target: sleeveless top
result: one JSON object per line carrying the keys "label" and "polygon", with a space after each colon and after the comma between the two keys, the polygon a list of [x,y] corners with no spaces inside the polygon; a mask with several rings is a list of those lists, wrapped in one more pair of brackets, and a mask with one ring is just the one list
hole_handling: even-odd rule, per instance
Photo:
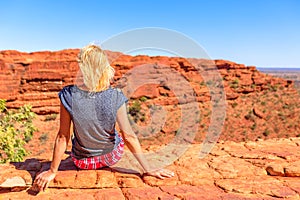
{"label": "sleeveless top", "polygon": [[100,92],[91,92],[79,89],[76,85],[70,85],[63,88],[59,93],[59,98],[66,109],[70,114],[73,124],[74,133],[72,139],[72,152],[75,158],[79,159],[102,155],[110,152],[120,143],[120,137],[115,128],[117,111],[123,104],[128,102],[128,100],[120,89],[111,88]]}

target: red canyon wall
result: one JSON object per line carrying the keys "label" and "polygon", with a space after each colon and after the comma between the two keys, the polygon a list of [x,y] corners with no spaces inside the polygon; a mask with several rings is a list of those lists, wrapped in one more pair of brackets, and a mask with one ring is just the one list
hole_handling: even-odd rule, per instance
{"label": "red canyon wall", "polygon": [[[215,60],[214,62],[222,78],[227,100],[227,115],[224,131],[228,133],[226,137],[236,137],[237,134],[244,139],[249,139],[258,137],[267,137],[271,135],[283,137],[290,134],[295,135],[299,134],[299,95],[293,87],[293,82],[271,76],[261,73],[254,67],[248,67],[242,64],[221,60]],[[26,53],[10,50],[4,51],[0,51],[0,99],[7,99],[7,107],[12,108],[16,108],[25,104],[32,104],[34,113],[43,114],[58,113],[59,109],[59,100],[57,95],[61,88],[70,84],[74,84],[74,79],[78,72],[77,56],[79,49],[68,49],[54,52],[46,51],[40,52]],[[117,81],[127,72],[137,66],[145,64],[162,64],[176,70],[183,78],[189,82],[195,93],[203,117],[199,123],[200,131],[205,131],[209,125],[210,109],[210,93],[203,79],[191,63],[184,58],[159,56],[155,57],[143,56],[130,56],[115,52],[107,52],[107,54],[112,66],[116,69],[115,81]],[[144,96],[153,103],[164,105],[174,105],[178,104],[178,100],[171,90],[159,84],[147,85],[140,87],[131,97],[131,99],[138,99]],[[152,70],[150,78],[155,79],[161,75],[158,69],[157,73]],[[191,59],[197,63],[202,63],[206,61],[200,59]]]}

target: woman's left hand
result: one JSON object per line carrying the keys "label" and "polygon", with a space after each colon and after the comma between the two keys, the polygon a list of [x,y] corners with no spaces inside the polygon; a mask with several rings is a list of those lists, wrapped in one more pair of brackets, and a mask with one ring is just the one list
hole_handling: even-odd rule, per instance
{"label": "woman's left hand", "polygon": [[52,172],[49,170],[43,172],[37,176],[34,182],[34,185],[38,187],[39,191],[45,191],[45,190],[48,186],[51,181],[55,178],[56,174],[57,173]]}
{"label": "woman's left hand", "polygon": [[157,170],[145,173],[147,175],[148,175],[162,179],[169,178],[173,177],[174,176],[174,172],[173,172],[169,170],[164,169],[160,169],[158,170]]}

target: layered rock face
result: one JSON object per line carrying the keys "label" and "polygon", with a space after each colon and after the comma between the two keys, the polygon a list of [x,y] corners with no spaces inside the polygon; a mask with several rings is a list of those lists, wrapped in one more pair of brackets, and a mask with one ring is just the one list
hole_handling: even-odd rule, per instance
{"label": "layered rock face", "polygon": [[[215,70],[221,81],[220,87],[226,96],[226,120],[223,129],[222,139],[228,139],[240,141],[268,137],[275,137],[298,136],[300,131],[299,104],[299,93],[294,89],[292,81],[277,78],[261,73],[253,66],[247,67],[245,65],[223,60],[210,61],[201,59],[190,59],[175,57],[168,57],[158,56],[154,57],[144,56],[130,56],[115,52],[106,51],[111,64],[116,71],[113,85],[122,88],[126,88],[125,94],[131,99],[130,104],[136,103],[141,104],[135,120],[139,125],[145,125],[151,114],[148,108],[154,105],[164,106],[167,111],[166,122],[162,129],[163,133],[175,133],[180,128],[176,124],[179,118],[183,120],[182,112],[180,112],[181,106],[192,101],[197,101],[199,110],[198,130],[201,134],[196,136],[196,140],[200,140],[207,131],[211,121],[212,111],[212,96],[217,91],[211,91],[210,84],[214,84],[214,78],[209,77],[209,72]],[[58,93],[64,86],[76,83],[79,72],[77,61],[78,49],[69,49],[55,52],[46,51],[42,52],[25,53],[16,51],[0,51],[0,98],[7,99],[7,108],[16,108],[25,104],[31,104],[34,112],[44,115],[59,112],[59,104]],[[131,89],[126,86],[130,83],[135,86]]]}
{"label": "layered rock face", "polygon": [[[70,49],[56,52],[46,51],[42,52],[24,53],[16,51],[4,51],[0,52],[1,82],[1,94],[0,98],[8,100],[8,108],[16,108],[25,104],[31,104],[36,113],[41,114],[58,113],[59,102],[57,96],[58,93],[64,86],[76,83],[76,76],[80,73],[77,61],[78,49]],[[257,71],[255,67],[246,67],[245,65],[223,60],[207,61],[199,59],[190,60],[185,58],[167,57],[131,56],[107,51],[107,55],[112,65],[116,71],[115,82],[130,70],[135,67],[146,65],[150,65],[167,66],[177,71],[192,84],[198,83],[204,85],[206,84],[201,76],[201,70],[206,70],[205,66],[200,69],[194,68],[198,64],[208,63],[215,66],[224,79],[224,84],[227,97],[230,100],[236,99],[243,94],[259,92],[272,87],[290,88],[293,82],[268,76]],[[160,85],[155,85],[147,84],[142,88],[130,97],[136,99],[145,96],[154,99],[166,95]],[[209,98],[202,98],[201,101],[210,101],[209,92],[205,87],[200,88],[199,86],[193,85],[198,97],[206,96]],[[146,73],[145,79],[155,79],[161,76],[161,71],[157,70],[152,72]]]}
{"label": "layered rock face", "polygon": [[1,52],[1,59],[0,63],[1,69],[1,98],[7,100],[7,106],[16,108],[25,104],[31,104],[35,112],[43,114],[53,112],[57,112],[58,101],[57,100],[57,93],[62,87],[65,82],[70,83],[77,69],[76,56],[79,50],[67,50],[69,51],[55,52],[39,52],[27,54],[28,53],[22,53],[15,51],[9,51]]}

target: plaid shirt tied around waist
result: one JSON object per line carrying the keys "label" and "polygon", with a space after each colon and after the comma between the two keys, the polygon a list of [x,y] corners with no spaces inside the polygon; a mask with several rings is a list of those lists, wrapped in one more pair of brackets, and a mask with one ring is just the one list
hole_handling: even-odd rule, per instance
{"label": "plaid shirt tied around waist", "polygon": [[117,147],[113,149],[113,151],[109,153],[103,155],[85,158],[81,159],[77,159],[71,154],[72,159],[74,163],[78,168],[83,169],[89,169],[87,170],[97,169],[108,166],[111,166],[117,163],[121,158],[124,151],[124,142],[122,138],[120,137],[121,140]]}

